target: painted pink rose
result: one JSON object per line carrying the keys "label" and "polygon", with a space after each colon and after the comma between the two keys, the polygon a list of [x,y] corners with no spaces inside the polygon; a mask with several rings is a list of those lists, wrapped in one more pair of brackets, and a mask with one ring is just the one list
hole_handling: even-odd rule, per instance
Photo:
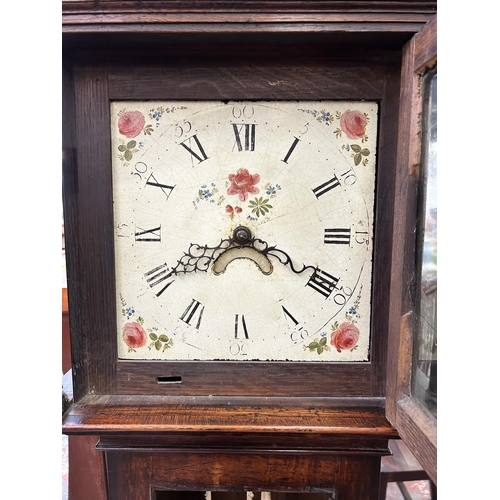
{"label": "painted pink rose", "polygon": [[366,116],[361,112],[352,110],[348,110],[342,114],[340,121],[340,126],[343,132],[345,132],[349,139],[362,139],[365,135],[367,120]]}
{"label": "painted pink rose", "polygon": [[145,117],[141,112],[137,111],[127,111],[120,116],[118,123],[119,132],[123,135],[128,138],[132,138],[137,136],[143,129],[145,124]]}
{"label": "painted pink rose", "polygon": [[137,348],[141,347],[145,345],[147,341],[147,335],[144,329],[139,323],[135,322],[131,322],[124,325],[122,334],[124,342],[126,343],[129,348]]}
{"label": "painted pink rose", "polygon": [[260,175],[258,174],[251,175],[247,169],[241,169],[235,174],[230,174],[228,178],[231,184],[227,190],[227,195],[238,195],[241,202],[247,201],[249,194],[259,194],[259,189],[255,186],[260,180]]}
{"label": "painted pink rose", "polygon": [[359,330],[354,324],[347,322],[343,322],[331,335],[331,339],[330,343],[336,348],[339,353],[343,350],[347,349],[351,349],[356,346],[359,338]]}

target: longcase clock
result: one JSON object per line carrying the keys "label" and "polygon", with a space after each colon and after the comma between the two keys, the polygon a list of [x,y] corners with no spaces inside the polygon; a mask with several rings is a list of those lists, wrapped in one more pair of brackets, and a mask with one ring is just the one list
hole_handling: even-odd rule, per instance
{"label": "longcase clock", "polygon": [[[394,11],[385,22],[377,12],[349,14],[352,32],[342,30],[334,1],[308,8],[285,2],[286,20],[257,3],[226,12],[220,4],[173,8],[169,2],[138,8],[146,24],[140,28],[134,15],[109,2],[102,2],[99,20],[68,4],[64,28],[64,200],[74,393],[73,405],[64,417],[64,433],[99,435],[98,449],[106,454],[109,498],[176,498],[175,494],[224,494],[288,495],[311,494],[321,498],[377,498],[380,457],[388,452],[387,441],[398,433],[385,415],[388,343],[391,320],[391,274],[394,270],[393,241],[398,241],[395,213],[398,202],[397,143],[401,72],[401,47],[429,18],[435,6],[427,3],[415,11]],[[373,31],[354,27],[371,17]]]}

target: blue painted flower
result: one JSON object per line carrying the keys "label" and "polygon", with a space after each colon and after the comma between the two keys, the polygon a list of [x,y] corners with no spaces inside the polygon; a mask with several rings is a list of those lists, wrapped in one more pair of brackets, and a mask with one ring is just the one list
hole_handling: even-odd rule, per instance
{"label": "blue painted flower", "polygon": [[328,126],[329,124],[330,119],[331,121],[331,116],[330,112],[322,111],[321,118]]}

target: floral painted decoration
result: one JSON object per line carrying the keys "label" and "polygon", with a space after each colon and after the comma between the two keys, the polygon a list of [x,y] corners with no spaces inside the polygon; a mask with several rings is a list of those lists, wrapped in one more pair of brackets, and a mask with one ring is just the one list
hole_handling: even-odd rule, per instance
{"label": "floral painted decoration", "polygon": [[228,178],[230,182],[230,185],[227,190],[227,195],[238,195],[240,201],[245,202],[248,200],[249,194],[258,194],[260,189],[256,187],[260,180],[260,174],[251,175],[247,169],[239,169],[236,174],[229,174]]}
{"label": "floral painted decoration", "polygon": [[[122,110],[119,112],[118,127],[119,133],[127,138],[132,139],[139,135],[142,131],[146,135],[151,135],[153,128],[150,124],[146,125],[144,115],[139,111],[128,111]],[[132,158],[134,153],[138,152],[137,146],[142,147],[142,143],[137,144],[137,140],[131,140],[126,143],[123,143],[118,146],[119,156],[118,156],[121,161],[129,162]]]}
{"label": "floral painted decoration", "polygon": [[167,335],[163,334],[162,334],[158,336],[157,334],[152,332],[148,335],[152,341],[153,342],[149,345],[152,347],[154,346],[156,350],[160,350],[163,345],[163,351],[173,346],[173,340],[168,337]]}
{"label": "floral painted decoration", "polygon": [[262,197],[258,198],[255,198],[255,200],[249,202],[252,213],[256,215],[257,217],[266,215],[266,214],[274,207],[267,202],[269,202],[269,198],[265,199]]}
{"label": "floral painted decoration", "polygon": [[124,341],[129,348],[129,351],[135,351],[135,349],[142,347],[146,344],[147,340],[147,335],[145,331],[141,325],[137,322],[130,322],[123,325],[122,336]]}
{"label": "floral painted decoration", "polygon": [[316,351],[319,356],[321,354],[325,351],[329,351],[331,349],[330,348],[327,344],[327,340],[326,336],[322,336],[322,338],[320,339],[315,339],[306,346],[304,346],[304,350],[308,349],[312,352]]}
{"label": "floral painted decoration", "polygon": [[336,321],[332,328],[333,332],[332,332],[330,340],[330,344],[336,348],[339,353],[343,350],[347,349],[351,350],[355,348],[359,339],[359,330],[353,323],[347,322],[342,323],[339,325]]}
{"label": "floral painted decoration", "polygon": [[[368,158],[366,158],[366,157],[370,155],[370,150],[366,148],[361,148],[361,146],[354,144],[350,145],[348,145],[345,149],[353,151],[352,155],[354,162],[355,166],[359,165],[361,163],[366,166],[368,162]],[[365,158],[363,158],[364,155]]]}
{"label": "floral painted decoration", "polygon": [[350,140],[357,139],[363,139],[366,132],[367,118],[364,113],[354,110],[346,110],[342,115],[340,119],[340,128],[347,136]]}
{"label": "floral painted decoration", "polygon": [[118,127],[120,134],[121,134],[128,138],[133,138],[140,134],[144,128],[145,124],[145,117],[141,112],[137,111],[127,111],[120,115],[118,122]]}
{"label": "floral painted decoration", "polygon": [[136,312],[134,308],[130,306],[129,307],[120,292],[120,299],[122,307],[122,315],[126,317],[127,321],[122,328],[122,338],[128,348],[128,352],[134,352],[138,349],[147,345],[148,337],[152,341],[148,347],[149,351],[153,346],[156,350],[160,350],[163,346],[163,351],[173,346],[174,344],[173,340],[164,334],[157,334],[159,328],[155,327],[146,331],[144,328],[144,319],[140,316],[134,321],[128,321],[134,316]]}

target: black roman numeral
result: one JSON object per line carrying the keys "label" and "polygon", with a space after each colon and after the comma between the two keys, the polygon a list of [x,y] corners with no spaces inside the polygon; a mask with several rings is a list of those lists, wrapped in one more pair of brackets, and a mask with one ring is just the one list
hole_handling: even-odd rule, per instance
{"label": "black roman numeral", "polygon": [[[145,273],[146,280],[148,284],[151,288],[155,288],[159,285],[163,285],[166,280],[170,279],[172,275],[166,263],[165,263]],[[162,293],[172,284],[174,280],[172,280],[160,288],[158,292],[155,292],[157,297],[161,296]]]}
{"label": "black roman numeral", "polygon": [[165,195],[167,200],[172,192],[175,186],[171,186],[164,184],[159,183],[155,177],[154,178],[154,174],[150,174],[146,182],[146,185],[156,187],[161,189]]}
{"label": "black roman numeral", "polygon": [[349,245],[351,237],[351,230],[346,228],[345,229],[338,228],[324,229],[324,244],[345,244]]}
{"label": "black roman numeral", "polygon": [[136,242],[142,241],[140,242],[161,242],[161,225],[157,227],[149,229],[143,229],[136,226],[135,237]]}
{"label": "black roman numeral", "polygon": [[180,318],[183,321],[191,326],[191,319],[196,318],[195,314],[197,313],[197,320],[195,328],[199,329],[201,322],[205,306],[204,306],[198,301],[196,299],[192,299],[191,303],[186,309]]}
{"label": "black roman numeral", "polygon": [[320,269],[316,268],[306,285],[310,287],[314,290],[322,295],[326,298],[328,298],[338,283],[339,279]]}
{"label": "black roman numeral", "polygon": [[[243,334],[245,339],[249,339],[248,331],[247,329],[245,320],[244,315],[241,315],[235,314],[235,327],[234,331],[235,335],[235,339],[238,339],[241,332],[243,332]],[[241,328],[240,330],[239,326],[241,322]]]}
{"label": "black roman numeral", "polygon": [[341,185],[340,182],[336,176],[335,174],[334,177],[328,181],[313,189],[312,190],[317,198],[318,198],[332,189]]}
{"label": "black roman numeral", "polygon": [[287,309],[283,306],[282,307],[283,311],[285,315],[286,316],[291,319],[295,326],[297,326],[299,322],[295,319]]}
{"label": "black roman numeral", "polygon": [[193,157],[197,159],[199,163],[200,163],[208,159],[208,157],[205,152],[196,134],[195,134],[179,144],[186,149]]}
{"label": "black roman numeral", "polygon": [[288,163],[288,160],[295,148],[300,140],[301,139],[299,139],[295,137],[294,140],[294,141],[288,151],[284,159],[280,160],[286,163]]}
{"label": "black roman numeral", "polygon": [[[243,124],[239,125],[234,123],[232,124],[235,137],[236,141],[236,145],[239,151],[255,151],[255,140],[256,124]],[[244,142],[242,142],[242,138],[241,134],[244,128]]]}

